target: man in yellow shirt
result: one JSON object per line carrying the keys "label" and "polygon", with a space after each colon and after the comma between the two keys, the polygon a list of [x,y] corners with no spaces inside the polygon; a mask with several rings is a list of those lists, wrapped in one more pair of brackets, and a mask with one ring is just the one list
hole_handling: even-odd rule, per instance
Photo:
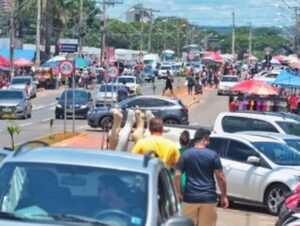
{"label": "man in yellow shirt", "polygon": [[156,117],[150,120],[149,124],[149,128],[151,135],[150,137],[144,138],[139,140],[134,147],[132,151],[132,153],[139,154],[144,154],[152,150],[156,152],[162,161],[164,161],[166,165],[170,168],[174,166],[179,160],[180,156],[180,153],[175,143],[172,141],[163,137],[162,135],[163,131],[163,123],[161,119]]}

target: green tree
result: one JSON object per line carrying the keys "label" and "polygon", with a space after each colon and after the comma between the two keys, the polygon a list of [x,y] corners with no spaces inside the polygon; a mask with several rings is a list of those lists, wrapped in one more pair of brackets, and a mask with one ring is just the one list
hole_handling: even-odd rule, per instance
{"label": "green tree", "polygon": [[9,125],[7,126],[7,130],[10,136],[11,140],[11,146],[14,151],[15,148],[14,135],[17,134],[19,134],[21,132],[21,128],[19,124],[18,124],[14,121],[9,121]]}

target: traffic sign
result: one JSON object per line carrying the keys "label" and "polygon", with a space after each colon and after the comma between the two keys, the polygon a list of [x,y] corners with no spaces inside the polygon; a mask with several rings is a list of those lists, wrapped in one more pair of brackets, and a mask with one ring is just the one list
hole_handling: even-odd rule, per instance
{"label": "traffic sign", "polygon": [[74,73],[75,69],[75,65],[74,62],[73,62],[69,60],[64,60],[60,62],[58,66],[59,71],[63,77],[64,76],[68,77],[70,76]]}
{"label": "traffic sign", "polygon": [[111,78],[115,78],[119,75],[119,71],[117,67],[114,66],[110,67],[107,71],[107,75]]}

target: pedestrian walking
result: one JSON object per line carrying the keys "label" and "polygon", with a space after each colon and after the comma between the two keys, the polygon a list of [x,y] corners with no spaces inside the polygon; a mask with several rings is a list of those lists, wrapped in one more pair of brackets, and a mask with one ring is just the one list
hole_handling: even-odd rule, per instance
{"label": "pedestrian walking", "polygon": [[167,71],[167,75],[166,79],[165,88],[163,89],[163,93],[162,95],[164,96],[166,91],[169,90],[170,90],[172,96],[174,96],[173,89],[173,84],[172,86],[173,78],[170,72],[171,71]]}
{"label": "pedestrian walking", "polygon": [[[183,201],[183,213],[184,215],[193,219],[195,226],[215,226],[217,219],[217,197],[215,179],[217,180],[221,193],[220,203],[223,208],[228,208],[228,201],[226,191],[226,183],[225,176],[222,169],[222,165],[218,153],[208,148],[210,132],[204,129],[200,129],[195,132],[194,141],[195,145],[183,152],[178,163],[175,167],[175,177],[174,181],[176,190],[180,201]],[[181,178],[182,172],[186,172],[187,182],[183,194],[181,190]]]}
{"label": "pedestrian walking", "polygon": [[194,81],[193,74],[189,74],[186,79],[186,83],[188,88],[188,94],[192,94],[193,87],[194,85]]}
{"label": "pedestrian walking", "polygon": [[175,143],[172,141],[162,136],[163,130],[163,122],[161,118],[155,117],[150,120],[149,124],[149,128],[151,135],[150,137],[140,139],[135,145],[133,148],[132,153],[139,154],[144,154],[151,150],[155,151],[158,155],[165,163],[169,168],[171,168],[178,162],[180,155],[180,153]]}
{"label": "pedestrian walking", "polygon": [[118,89],[117,94],[117,102],[120,102],[128,98],[129,94],[129,91],[126,85],[126,83],[127,82],[123,81],[122,86]]}
{"label": "pedestrian walking", "polygon": [[197,73],[195,77],[195,95],[202,94],[202,85],[199,74]]}

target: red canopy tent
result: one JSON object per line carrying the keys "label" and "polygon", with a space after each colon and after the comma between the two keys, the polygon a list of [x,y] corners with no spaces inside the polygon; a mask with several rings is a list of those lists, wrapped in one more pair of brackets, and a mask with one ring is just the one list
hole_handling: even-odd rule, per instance
{"label": "red canopy tent", "polygon": [[10,64],[9,60],[8,60],[2,56],[0,54],[0,66],[3,67],[9,67],[10,65]]}
{"label": "red canopy tent", "polygon": [[212,60],[216,62],[222,62],[223,60],[221,55],[216,52],[208,52],[204,54],[202,58],[204,60]]}
{"label": "red canopy tent", "polygon": [[17,59],[14,61],[14,66],[17,67],[31,67],[35,64],[33,62],[27,59],[21,58]]}
{"label": "red canopy tent", "polygon": [[276,95],[277,97],[279,94],[279,89],[270,85],[265,82],[257,80],[247,80],[239,83],[238,83],[231,88],[232,91],[237,92],[251,94],[253,95],[266,96]]}

